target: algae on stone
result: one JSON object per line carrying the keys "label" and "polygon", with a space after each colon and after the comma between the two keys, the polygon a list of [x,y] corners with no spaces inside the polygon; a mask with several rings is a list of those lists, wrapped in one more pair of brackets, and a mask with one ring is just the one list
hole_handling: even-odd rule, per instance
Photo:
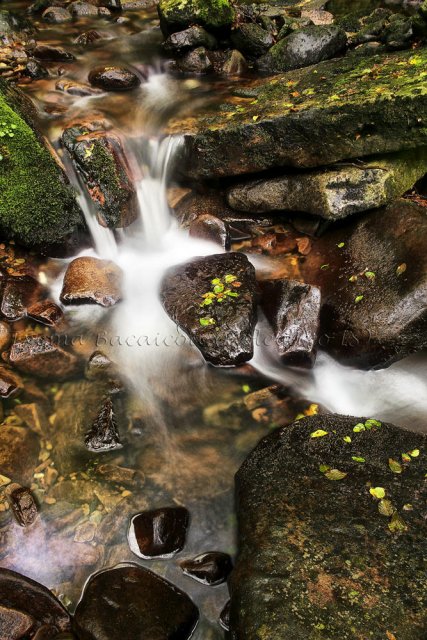
{"label": "algae on stone", "polygon": [[160,0],[158,8],[162,27],[166,32],[183,29],[193,24],[199,24],[209,29],[215,30],[230,27],[234,20],[235,16],[235,12],[229,0]]}

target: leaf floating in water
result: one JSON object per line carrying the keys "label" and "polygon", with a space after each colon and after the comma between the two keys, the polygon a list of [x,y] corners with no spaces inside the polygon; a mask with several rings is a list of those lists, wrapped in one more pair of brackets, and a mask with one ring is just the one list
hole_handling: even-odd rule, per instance
{"label": "leaf floating in water", "polygon": [[362,432],[366,430],[365,426],[363,423],[359,423],[353,427],[353,432],[357,433]]}
{"label": "leaf floating in water", "polygon": [[389,458],[388,462],[390,470],[394,473],[402,473],[402,468],[401,464],[397,461],[391,458]]}
{"label": "leaf floating in water", "polygon": [[325,477],[329,480],[335,481],[340,480],[346,477],[347,475],[348,474],[337,469],[331,469],[329,470],[328,470],[324,473]]}
{"label": "leaf floating in water", "polygon": [[378,510],[381,515],[388,516],[392,516],[395,511],[395,509],[391,501],[387,499],[381,499],[379,503],[378,504]]}
{"label": "leaf floating in water", "polygon": [[395,511],[391,517],[389,524],[388,523],[389,528],[393,533],[403,531],[407,531],[408,527],[406,523],[397,511]]}
{"label": "leaf floating in water", "polygon": [[411,451],[410,450],[409,455],[413,458],[417,458],[420,454],[420,453],[419,449],[415,449]]}
{"label": "leaf floating in water", "polygon": [[352,460],[359,463],[364,463],[366,462],[365,458],[356,456],[352,456]]}
{"label": "leaf floating in water", "polygon": [[375,498],[379,500],[383,499],[384,498],[386,493],[384,488],[382,487],[374,487],[370,488],[370,494]]}
{"label": "leaf floating in water", "polygon": [[351,443],[352,441],[351,437],[349,436],[344,436],[343,439],[343,441],[347,443]]}
{"label": "leaf floating in water", "polygon": [[328,432],[321,429],[320,429],[311,433],[310,436],[312,438],[316,438],[323,437],[329,434],[328,433]]}
{"label": "leaf floating in water", "polygon": [[402,263],[397,267],[396,272],[397,276],[399,276],[403,274],[406,271],[407,267],[406,263]]}

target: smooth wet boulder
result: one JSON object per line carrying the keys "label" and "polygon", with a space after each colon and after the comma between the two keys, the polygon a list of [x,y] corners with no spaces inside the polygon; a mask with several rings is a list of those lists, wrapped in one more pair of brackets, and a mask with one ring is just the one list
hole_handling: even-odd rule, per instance
{"label": "smooth wet boulder", "polygon": [[[27,636],[33,638],[42,627],[46,634],[43,638],[53,638],[58,634],[71,632],[70,616],[58,599],[44,586],[24,576],[7,569],[1,568],[0,573],[0,610],[3,615],[0,614],[0,619],[6,620],[16,619],[17,612],[21,613],[19,620],[23,621],[22,615],[27,621],[32,620],[31,635],[18,636],[17,640]],[[7,640],[15,637],[11,637],[7,636]]]}
{"label": "smooth wet boulder", "polygon": [[58,344],[59,340],[53,336],[35,334],[22,337],[15,340],[10,350],[9,358],[10,364],[17,368],[21,372],[43,378],[47,378],[54,377],[59,380],[64,380],[76,374],[79,369],[79,362],[76,356],[71,352],[65,350]]}
{"label": "smooth wet boulder", "polygon": [[216,38],[207,32],[204,28],[197,25],[194,25],[185,30],[171,34],[164,42],[164,49],[168,52],[180,54],[190,49],[202,46],[208,49],[214,49],[217,45]]}
{"label": "smooth wet boulder", "polygon": [[128,541],[131,549],[139,558],[150,559],[158,557],[163,558],[171,557],[183,549],[185,544],[190,519],[190,515],[187,509],[183,507],[166,507],[137,514],[131,520],[128,532]]}
{"label": "smooth wet boulder", "polygon": [[122,296],[121,290],[122,274],[121,270],[116,264],[111,261],[90,257],[81,257],[73,260],[68,266],[66,271],[60,296],[61,302],[66,305],[93,304],[97,304],[104,307],[110,307],[120,301]]}
{"label": "smooth wet boulder", "polygon": [[189,231],[190,236],[219,244],[223,249],[228,250],[231,244],[230,233],[227,224],[221,219],[209,214],[205,214],[198,217],[190,224]]}
{"label": "smooth wet boulder", "polygon": [[358,638],[418,640],[427,634],[427,598],[422,557],[427,553],[425,516],[426,492],[425,473],[426,437],[373,419],[325,415],[306,418],[274,432],[262,441],[243,464],[236,477],[236,483],[240,549],[236,567],[231,577],[231,637],[236,640],[280,640],[289,637],[295,640],[319,640],[323,638],[339,638],[343,640]]}
{"label": "smooth wet boulder", "polygon": [[290,210],[310,213],[331,220],[337,220],[357,213],[387,205],[397,197],[402,195],[427,173],[427,153],[422,149],[357,162],[357,164],[345,164],[320,170],[301,173],[295,172],[272,178],[260,178],[235,185],[228,190],[227,197],[228,203],[233,209],[253,213]]}
{"label": "smooth wet boulder", "polygon": [[347,43],[347,36],[343,29],[335,25],[312,25],[294,32],[281,40],[270,49],[268,53],[258,61],[258,68],[271,72],[282,72],[309,66],[334,57],[345,50]]}
{"label": "smooth wet boulder", "polygon": [[158,8],[162,30],[167,34],[173,32],[182,30],[194,24],[201,25],[209,30],[220,31],[229,28],[233,22],[235,17],[235,12],[231,3],[229,0],[160,0]]}
{"label": "smooth wet boulder", "polygon": [[253,355],[253,336],[256,323],[256,307],[257,287],[255,277],[255,270],[244,254],[230,253],[198,258],[169,270],[163,281],[161,291],[161,299],[166,312],[189,336],[208,362],[221,366],[230,366],[240,364],[251,359]]}
{"label": "smooth wet boulder", "polygon": [[236,29],[232,31],[231,38],[231,42],[236,49],[246,56],[258,58],[267,52],[274,43],[274,39],[271,33],[256,23],[243,23]]}
{"label": "smooth wet boulder", "polygon": [[146,638],[150,640],[189,640],[198,620],[198,609],[186,594],[170,583],[159,576],[140,566],[129,564],[106,570],[92,576],[87,584],[82,598],[77,607],[74,619],[74,628],[80,640],[132,640]]}
{"label": "smooth wet boulder", "polygon": [[426,88],[422,74],[427,71],[427,49],[421,48],[414,51],[358,58],[346,57],[270,78],[242,81],[229,99],[221,101],[214,111],[210,108],[201,111],[197,119],[191,118],[171,121],[168,132],[184,134],[184,142],[178,164],[183,174],[193,177],[229,176],[255,172],[281,166],[291,166],[304,168],[321,166],[348,159],[427,146],[427,133],[423,123],[427,118]]}
{"label": "smooth wet boulder", "polygon": [[319,286],[322,292],[322,302],[320,346],[343,362],[361,367],[375,367],[386,366],[411,353],[427,347],[427,262],[424,246],[424,240],[427,229],[427,219],[426,208],[402,199],[390,206],[355,218],[350,218],[339,228],[330,231],[316,241],[312,250],[305,258],[300,270],[305,282]]}
{"label": "smooth wet boulder", "polygon": [[124,67],[112,66],[101,66],[94,69],[90,72],[88,77],[89,81],[92,85],[105,91],[128,91],[137,88],[140,84],[140,80],[134,72]]}
{"label": "smooth wet boulder", "polygon": [[97,128],[96,124],[88,127],[83,124],[77,124],[66,129],[63,134],[62,141],[70,155],[80,175],[97,212],[99,222],[104,226],[113,228],[120,227],[126,227],[136,220],[138,213],[136,192],[121,141],[118,136]]}
{"label": "smooth wet boulder", "polygon": [[190,559],[181,561],[180,566],[184,574],[203,584],[210,586],[215,586],[224,583],[227,579],[232,569],[232,561],[230,555],[220,552],[207,552]]}
{"label": "smooth wet boulder", "polygon": [[0,188],[0,228],[5,237],[18,240],[24,244],[33,246],[57,243],[72,233],[82,219],[72,191],[67,185],[64,175],[39,135],[33,129],[34,112],[23,93],[0,80]]}
{"label": "smooth wet boulder", "polygon": [[289,365],[310,366],[314,364],[320,327],[321,293],[319,288],[295,281],[279,279],[280,280],[267,280],[260,283],[262,293],[261,306],[268,321],[272,327],[275,344],[278,352],[283,362]]}

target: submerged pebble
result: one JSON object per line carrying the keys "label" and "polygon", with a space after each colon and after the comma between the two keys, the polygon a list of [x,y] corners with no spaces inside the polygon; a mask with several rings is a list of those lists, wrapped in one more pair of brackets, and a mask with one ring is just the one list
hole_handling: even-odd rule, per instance
{"label": "submerged pebble", "polygon": [[35,500],[30,490],[15,483],[8,487],[7,493],[7,497],[13,513],[19,525],[23,527],[30,526],[36,520],[38,513],[38,509]]}
{"label": "submerged pebble", "polygon": [[208,552],[191,559],[185,560],[179,563],[183,572],[197,581],[210,586],[215,586],[225,582],[232,569],[232,564],[231,557],[227,554],[220,552]]}
{"label": "submerged pebble", "polygon": [[137,75],[130,70],[124,67],[112,66],[102,66],[94,69],[90,72],[88,78],[91,84],[106,91],[126,91],[134,89],[139,86],[140,80]]}
{"label": "submerged pebble", "polygon": [[186,535],[190,517],[188,510],[183,507],[168,507],[137,514],[132,518],[128,533],[128,541],[132,552],[140,558],[149,559],[158,557],[165,558],[171,557],[183,549],[186,539]]}

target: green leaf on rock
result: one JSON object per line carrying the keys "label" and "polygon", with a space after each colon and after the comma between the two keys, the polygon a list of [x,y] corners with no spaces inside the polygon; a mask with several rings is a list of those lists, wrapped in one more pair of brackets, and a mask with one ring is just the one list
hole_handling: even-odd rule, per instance
{"label": "green leaf on rock", "polygon": [[203,327],[211,326],[216,324],[215,320],[213,318],[207,317],[209,318],[200,318],[199,321],[200,325]]}
{"label": "green leaf on rock", "polygon": [[341,242],[337,244],[338,249],[339,248],[343,248],[345,246],[345,242]]}
{"label": "green leaf on rock", "polygon": [[329,434],[328,433],[328,432],[321,429],[320,429],[311,433],[310,436],[312,438],[316,438],[323,437]]}
{"label": "green leaf on rock", "polygon": [[366,430],[365,426],[363,423],[359,423],[353,427],[353,432],[357,433],[362,432]]}
{"label": "green leaf on rock", "polygon": [[330,470],[330,466],[322,464],[320,465],[319,466],[319,470],[321,473],[325,473],[325,472]]}
{"label": "green leaf on rock", "polygon": [[352,460],[359,463],[364,463],[366,462],[365,458],[357,456],[352,456]]}
{"label": "green leaf on rock", "polygon": [[329,469],[324,473],[325,477],[329,480],[336,481],[340,480],[346,477],[347,475],[348,474],[337,469]]}
{"label": "green leaf on rock", "polygon": [[349,436],[344,436],[343,439],[343,441],[347,443],[351,443],[352,441],[351,437]]}
{"label": "green leaf on rock", "polygon": [[405,531],[409,528],[408,527],[406,523],[397,511],[395,511],[392,515],[390,521],[388,525],[390,530],[394,533],[397,532]]}
{"label": "green leaf on rock", "polygon": [[366,271],[364,274],[367,279],[370,280],[374,280],[376,276],[376,274],[374,272],[370,271]]}
{"label": "green leaf on rock", "polygon": [[355,297],[355,303],[358,303],[362,301],[364,297],[364,295],[359,295]]}
{"label": "green leaf on rock", "polygon": [[371,495],[375,498],[379,500],[383,499],[385,496],[385,489],[382,487],[373,487],[369,489]]}
{"label": "green leaf on rock", "polygon": [[403,462],[411,462],[411,456],[407,453],[402,453],[401,456]]}
{"label": "green leaf on rock", "polygon": [[394,473],[402,473],[402,468],[401,464],[397,461],[391,458],[389,458],[388,462],[390,470]]}
{"label": "green leaf on rock", "polygon": [[420,454],[420,453],[419,449],[415,449],[413,450],[408,452],[411,457],[413,458],[417,458]]}
{"label": "green leaf on rock", "polygon": [[375,419],[367,419],[365,423],[365,427],[367,427],[369,429],[373,427],[381,427],[382,425],[383,424],[379,421]]}

